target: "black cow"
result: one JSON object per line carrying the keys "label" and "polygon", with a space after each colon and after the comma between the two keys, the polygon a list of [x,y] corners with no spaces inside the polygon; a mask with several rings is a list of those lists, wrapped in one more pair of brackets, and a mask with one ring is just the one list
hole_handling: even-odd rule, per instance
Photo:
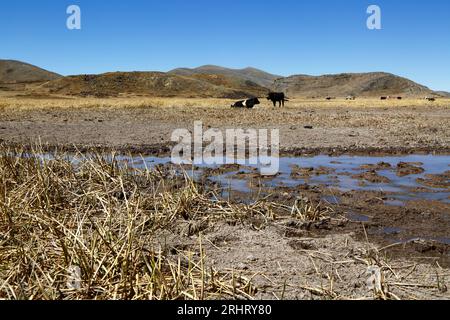
{"label": "black cow", "polygon": [[246,108],[250,109],[254,108],[255,105],[259,105],[260,103],[259,99],[257,98],[253,98],[246,100],[242,100],[237,102],[230,107],[235,108]]}
{"label": "black cow", "polygon": [[276,103],[278,102],[280,107],[284,106],[286,101],[289,101],[287,97],[286,97],[284,93],[270,92],[267,97],[267,100],[269,100],[273,102],[274,107],[276,107]]}
{"label": "black cow", "polygon": [[388,98],[389,97],[384,97],[384,96],[379,99],[383,100],[387,100]]}

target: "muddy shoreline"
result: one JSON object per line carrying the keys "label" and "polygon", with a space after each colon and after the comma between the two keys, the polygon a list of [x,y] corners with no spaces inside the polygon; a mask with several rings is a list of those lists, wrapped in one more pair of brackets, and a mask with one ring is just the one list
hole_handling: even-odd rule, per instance
{"label": "muddy shoreline", "polygon": [[[83,153],[92,152],[109,153],[113,152],[126,155],[136,155],[160,157],[171,157],[171,151],[175,144],[174,143],[166,144],[168,143],[141,145],[112,146],[97,144],[58,144],[40,143],[38,140],[26,143],[15,143],[0,138],[0,142],[4,147],[17,148],[22,148],[26,151],[30,151],[34,149],[38,146],[43,152],[56,152],[54,151],[73,153],[79,152]],[[450,155],[450,147],[431,147],[429,146],[421,147],[358,147],[337,147],[315,148],[280,148],[279,153],[279,157],[312,157],[320,155],[326,155],[331,157],[342,156],[371,156],[375,157],[392,156],[404,156],[416,154],[419,155]]]}
{"label": "muddy shoreline", "polygon": [[91,99],[49,100],[0,98],[0,140],[5,143],[30,144],[39,141],[50,146],[84,150],[93,147],[104,150],[116,150],[122,153],[137,153],[162,156],[170,154],[172,132],[178,129],[193,131],[195,122],[201,122],[204,131],[214,128],[224,133],[228,129],[279,129],[281,156],[290,156],[328,154],[379,154],[450,153],[450,99],[433,104],[428,104],[421,101],[382,102],[373,100],[354,102],[338,101],[331,103],[297,100],[292,101],[284,109],[274,109],[267,104],[256,110],[233,110],[229,108],[230,102],[225,100],[153,99]]}

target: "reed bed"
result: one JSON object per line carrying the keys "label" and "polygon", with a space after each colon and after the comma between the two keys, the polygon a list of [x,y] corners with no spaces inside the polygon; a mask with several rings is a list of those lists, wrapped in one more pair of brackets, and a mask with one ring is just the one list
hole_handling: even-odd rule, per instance
{"label": "reed bed", "polygon": [[[26,152],[22,149],[1,147],[0,156],[0,299],[213,299],[217,298],[250,299],[255,291],[250,280],[239,276],[233,272],[222,273],[208,267],[205,261],[207,257],[202,245],[201,236],[202,226],[216,220],[223,220],[231,224],[246,223],[250,225],[256,221],[259,228],[270,220],[275,219],[274,207],[263,200],[250,205],[234,204],[218,199],[215,192],[196,183],[185,174],[177,174],[174,170],[161,166],[151,169],[139,170],[129,167],[127,162],[117,160],[114,154],[106,156],[94,153],[72,156],[61,154],[44,155],[41,149]],[[179,228],[183,224],[187,226],[183,233],[200,235],[196,250],[178,251],[176,255],[170,255],[162,248],[155,245],[155,238],[160,230]]]}

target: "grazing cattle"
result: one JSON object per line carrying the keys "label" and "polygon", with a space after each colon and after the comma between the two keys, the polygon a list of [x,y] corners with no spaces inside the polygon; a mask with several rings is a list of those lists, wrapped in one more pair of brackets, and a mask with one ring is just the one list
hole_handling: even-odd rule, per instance
{"label": "grazing cattle", "polygon": [[402,100],[404,98],[401,97],[397,97],[397,100]]}
{"label": "grazing cattle", "polygon": [[348,96],[347,95],[346,100],[351,101],[356,100],[356,97],[354,96]]}
{"label": "grazing cattle", "polygon": [[384,97],[384,96],[379,99],[383,100],[387,100],[388,98],[389,97]]}
{"label": "grazing cattle", "polygon": [[253,98],[246,100],[242,100],[237,102],[230,107],[235,108],[245,108],[250,109],[254,108],[255,105],[259,105],[260,103],[259,99],[257,98]]}
{"label": "grazing cattle", "polygon": [[432,97],[425,97],[425,99],[431,102],[437,101],[436,100],[436,98]]}
{"label": "grazing cattle", "polygon": [[287,97],[286,97],[284,93],[270,92],[267,97],[267,100],[269,100],[273,102],[274,107],[276,107],[276,103],[278,102],[280,107],[284,106],[286,101],[289,101]]}
{"label": "grazing cattle", "polygon": [[326,100],[330,101],[336,98],[332,97],[327,97]]}

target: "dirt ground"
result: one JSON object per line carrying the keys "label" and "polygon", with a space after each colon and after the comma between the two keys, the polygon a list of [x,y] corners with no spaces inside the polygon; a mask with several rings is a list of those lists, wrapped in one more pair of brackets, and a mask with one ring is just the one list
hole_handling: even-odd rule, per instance
{"label": "dirt ground", "polygon": [[131,98],[113,99],[47,98],[4,96],[0,100],[0,140],[9,143],[28,143],[39,140],[46,144],[54,145],[99,146],[129,151],[133,149],[140,152],[149,153],[167,151],[171,143],[171,134],[176,129],[186,129],[193,130],[194,121],[203,121],[204,129],[213,128],[223,130],[229,128],[256,129],[279,129],[281,147],[283,154],[338,152],[396,151],[402,153],[408,153],[416,151],[437,152],[448,152],[450,148],[450,100],[439,100],[435,103],[418,100],[388,101],[369,100],[351,101],[337,100],[329,102],[318,100],[293,100],[283,109],[274,109],[267,100],[254,110],[233,110],[229,107],[232,101],[216,99],[181,99]]}
{"label": "dirt ground", "polygon": [[[386,253],[384,248],[364,241],[355,240],[355,233],[330,233],[323,236],[313,236],[297,225],[294,221],[281,220],[260,230],[244,225],[231,226],[225,223],[219,223],[211,226],[200,234],[189,236],[178,233],[165,232],[160,238],[165,242],[159,244],[162,250],[171,251],[176,259],[184,257],[200,247],[205,251],[204,264],[222,272],[233,272],[235,277],[250,281],[254,287],[254,298],[261,299],[319,300],[324,299],[397,299],[418,300],[450,299],[448,291],[450,271],[438,263],[422,263],[403,257],[392,258]],[[372,278],[372,272],[378,273],[378,278]]]}

